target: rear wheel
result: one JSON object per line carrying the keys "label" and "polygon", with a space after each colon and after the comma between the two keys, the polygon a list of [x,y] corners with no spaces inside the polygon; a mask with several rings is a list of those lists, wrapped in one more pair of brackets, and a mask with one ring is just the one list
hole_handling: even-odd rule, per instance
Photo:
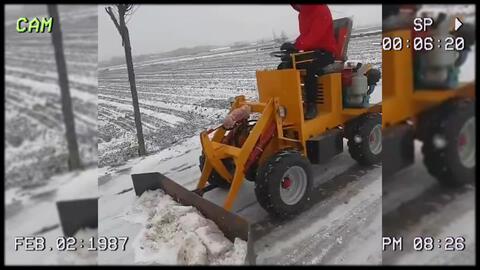
{"label": "rear wheel", "polygon": [[475,174],[475,148],[476,144],[475,119],[475,110],[474,103],[469,100],[462,99],[449,102],[436,111],[438,114],[436,118],[438,120],[425,132],[422,149],[425,165],[430,174],[436,177],[440,183],[451,186],[459,186],[473,181]]}
{"label": "rear wheel", "polygon": [[[231,184],[230,182],[229,182],[221,176],[213,169],[208,179],[208,182],[213,185],[217,186],[224,189],[229,189]],[[233,174],[235,170],[235,165],[232,159],[224,159],[222,161],[227,170],[233,175]],[[199,163],[200,171],[202,171],[204,166],[205,161],[205,157],[203,153],[202,154],[199,158]]]}
{"label": "rear wheel", "polygon": [[311,191],[313,186],[313,181],[311,165],[309,161],[298,152],[290,150],[280,152],[269,159],[260,169],[257,173],[255,184],[255,192],[258,202],[266,211],[275,216],[282,218],[287,218],[304,210],[309,205]]}
{"label": "rear wheel", "polygon": [[359,164],[367,166],[381,162],[382,136],[381,115],[377,113],[371,113],[366,115],[365,115],[349,124],[347,126],[346,136],[348,140],[348,147],[351,157],[356,160]]}

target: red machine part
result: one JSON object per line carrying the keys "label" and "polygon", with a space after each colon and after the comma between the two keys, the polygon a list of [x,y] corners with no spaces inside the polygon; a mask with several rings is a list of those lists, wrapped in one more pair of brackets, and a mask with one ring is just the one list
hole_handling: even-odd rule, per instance
{"label": "red machine part", "polygon": [[282,181],[281,183],[281,187],[284,189],[289,189],[292,183],[291,179],[289,177],[285,177]]}
{"label": "red machine part", "polygon": [[231,145],[234,137],[235,137],[237,129],[238,128],[236,128],[232,129],[222,140],[223,145],[224,144]]}
{"label": "red machine part", "polygon": [[345,87],[351,86],[352,82],[353,70],[350,68],[346,68],[342,70],[341,76],[342,86]]}
{"label": "red machine part", "polygon": [[273,137],[275,133],[276,129],[276,124],[275,122],[271,122],[267,129],[266,129],[264,133],[262,133],[255,146],[253,150],[250,154],[245,165],[244,171],[247,172],[250,168],[259,158],[262,153],[263,153],[264,149]]}
{"label": "red machine part", "polygon": [[230,145],[234,145],[238,147],[241,147],[248,136],[248,131],[249,133],[248,127],[249,123],[247,119],[244,119],[238,122],[234,126],[227,134],[222,140],[222,143],[225,144]]}

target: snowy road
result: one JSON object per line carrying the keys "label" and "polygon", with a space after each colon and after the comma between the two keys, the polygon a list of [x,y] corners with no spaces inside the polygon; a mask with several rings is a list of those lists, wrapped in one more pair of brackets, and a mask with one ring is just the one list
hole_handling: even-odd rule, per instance
{"label": "snowy road", "polygon": [[[257,264],[361,264],[381,264],[381,167],[361,168],[349,157],[348,153],[343,153],[324,165],[314,166],[315,176],[316,203],[308,210],[288,222],[272,221],[267,214],[256,202],[253,183],[246,181],[242,187],[234,206],[233,211],[249,220],[253,225]],[[193,189],[200,174],[198,167],[199,148],[196,136],[183,143],[150,156],[132,160],[125,165],[109,171],[99,177],[99,235],[109,235],[126,236],[130,238],[125,252],[102,252],[98,258],[99,264],[130,264],[136,261],[133,244],[142,226],[129,219],[127,213],[136,200],[130,175],[134,173],[161,172],[188,188]],[[221,205],[226,195],[225,191],[217,189],[207,193],[204,197]]]}
{"label": "snowy road", "polygon": [[[264,235],[255,243],[255,250],[258,264],[381,264],[380,242],[381,236],[381,167],[375,167],[363,170],[353,163],[346,171],[330,179],[321,175],[324,168],[317,168],[317,204],[294,219],[285,223],[272,221],[267,217],[255,225],[259,234]],[[342,156],[336,162],[344,162],[348,164],[348,160],[340,160],[350,157]]]}
{"label": "snowy road", "polygon": [[[416,143],[416,162],[411,166],[390,177],[383,177],[383,197],[382,201],[383,213],[383,236],[403,237],[404,251],[385,251],[382,256],[383,264],[426,264],[437,265],[450,264],[470,265],[475,264],[475,188],[471,185],[461,188],[453,189],[440,186],[434,178],[429,175],[423,164],[420,148],[420,143]],[[433,237],[435,241],[434,249],[430,251],[414,251],[413,239],[418,236],[427,237]],[[461,251],[446,251],[447,237],[463,237],[465,241],[465,249]]]}

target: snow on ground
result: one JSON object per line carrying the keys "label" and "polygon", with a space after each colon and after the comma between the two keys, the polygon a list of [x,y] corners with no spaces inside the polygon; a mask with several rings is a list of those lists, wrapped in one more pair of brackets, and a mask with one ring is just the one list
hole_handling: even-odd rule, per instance
{"label": "snow on ground", "polygon": [[234,245],[229,241],[212,221],[205,218],[192,206],[182,206],[160,190],[146,192],[139,197],[122,218],[128,221],[141,223],[144,227],[133,242],[135,259],[132,263],[139,264],[220,264],[244,264],[246,254],[246,242],[240,239],[235,239]]}
{"label": "snow on ground", "polygon": [[[383,194],[382,198],[383,218],[383,236],[403,237],[404,250],[400,252],[388,250],[384,252],[382,258],[384,265],[410,265],[414,264],[425,265],[474,265],[476,261],[475,208],[475,187],[470,185],[460,188],[449,188],[441,186],[428,172],[423,164],[421,150],[421,142],[415,141],[415,164],[389,177],[383,177]],[[430,251],[414,251],[413,246],[413,239],[418,236],[427,237],[433,237],[435,241],[434,249]],[[446,237],[464,237],[465,249],[461,251],[449,251],[445,250]]]}
{"label": "snow on ground", "polygon": [[476,72],[475,68],[476,50],[476,45],[472,46],[471,51],[466,61],[460,68],[459,81],[462,82],[467,82],[474,81],[476,76],[475,77]]}
{"label": "snow on ground", "polygon": [[[98,252],[94,251],[90,251],[86,248],[81,246],[81,242],[79,241],[75,245],[76,249],[75,251],[65,252],[56,252],[58,264],[63,265],[97,265],[97,260]],[[78,231],[74,236],[77,239],[83,239],[88,244],[88,239],[95,238],[93,239],[98,239],[98,235],[97,228],[85,228]],[[86,243],[85,246],[88,246]]]}
{"label": "snow on ground", "polygon": [[[96,264],[96,252],[80,249],[74,252],[70,251],[63,251],[49,250],[50,247],[55,247],[57,238],[63,236],[56,205],[56,201],[66,200],[70,200],[95,197],[98,193],[98,174],[100,173],[96,167],[82,171],[77,171],[55,176],[48,180],[48,184],[36,187],[24,188],[13,188],[6,191],[5,196],[5,263],[9,265],[28,264],[50,265],[65,264]],[[14,248],[14,238],[18,236],[37,236],[46,238],[46,250],[34,252],[30,251],[26,251],[21,248],[16,252]],[[88,230],[76,232],[78,237],[84,237],[86,244],[89,236],[96,236],[96,229],[88,229]]]}
{"label": "snow on ground", "polygon": [[370,96],[369,104],[376,104],[381,103],[382,99],[382,79],[380,79],[376,86],[374,91]]}
{"label": "snow on ground", "polygon": [[273,230],[255,241],[255,250],[258,264],[381,264],[381,251],[378,245],[381,240],[381,167],[376,167],[362,172],[357,166],[350,167],[345,171],[337,171],[338,175],[332,178],[319,174],[319,168],[316,168],[316,177],[318,197],[319,202],[307,211],[301,214],[293,220],[285,223],[258,222],[256,230],[262,235],[264,229],[272,226]]}
{"label": "snow on ground", "polygon": [[168,148],[156,154],[145,157],[131,159],[124,165],[116,167],[104,167],[98,176],[98,183],[100,195],[99,200],[99,235],[113,235],[126,236],[130,239],[126,244],[126,248],[125,252],[102,252],[99,256],[98,260],[99,264],[120,264],[125,265],[132,264],[135,259],[133,240],[137,238],[142,229],[142,225],[137,223],[133,218],[129,221],[125,220],[126,209],[130,209],[135,204],[136,198],[132,185],[131,174],[157,171],[161,172],[170,177],[172,173],[176,173],[176,181],[190,189],[194,188],[196,178],[199,177],[198,160],[200,153],[199,139],[196,135],[173,147]]}
{"label": "snow on ground", "polygon": [[[361,168],[349,157],[348,153],[342,153],[327,164],[314,166],[315,176],[315,200],[319,200],[314,206],[297,217],[285,223],[272,220],[256,201],[253,182],[244,181],[232,210],[253,224],[255,235],[252,239],[258,264],[357,264],[361,263],[372,264],[379,264],[381,260],[381,168],[377,166],[370,168]],[[138,253],[139,238],[146,230],[147,222],[137,223],[146,219],[135,215],[131,210],[139,201],[133,190],[131,174],[151,172],[160,172],[188,189],[194,188],[200,175],[198,160],[201,150],[198,137],[194,136],[179,144],[149,156],[130,160],[124,165],[117,167],[108,167],[99,176],[99,233],[126,236],[130,238],[125,252],[102,252],[99,256],[99,264],[131,264],[135,261],[149,261],[162,260],[165,264],[165,258],[160,259],[152,254]],[[203,197],[221,206],[226,195],[226,191],[217,189],[206,193]],[[174,258],[172,254],[168,263],[174,263]],[[350,255],[355,249],[355,256]]]}

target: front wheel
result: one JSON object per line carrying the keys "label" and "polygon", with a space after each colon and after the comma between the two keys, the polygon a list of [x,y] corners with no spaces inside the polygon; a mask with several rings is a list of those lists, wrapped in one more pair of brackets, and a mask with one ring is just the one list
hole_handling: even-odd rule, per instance
{"label": "front wheel", "polygon": [[310,162],[298,152],[290,150],[278,153],[269,159],[260,169],[257,173],[255,184],[255,194],[260,205],[268,212],[274,216],[282,218],[287,218],[300,212],[305,209],[309,204],[313,183],[312,170]]}

